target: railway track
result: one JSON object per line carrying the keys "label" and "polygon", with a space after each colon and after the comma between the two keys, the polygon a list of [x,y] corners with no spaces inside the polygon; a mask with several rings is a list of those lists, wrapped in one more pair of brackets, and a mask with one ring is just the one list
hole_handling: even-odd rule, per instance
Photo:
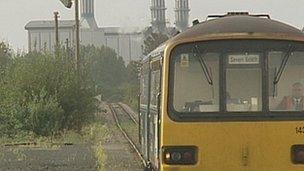
{"label": "railway track", "polygon": [[133,115],[129,113],[119,104],[108,104],[116,124],[119,129],[122,133],[124,137],[128,142],[130,146],[134,151],[136,154],[140,159],[144,166],[147,166],[147,164],[141,154],[137,144],[138,144],[130,134],[124,127],[123,124],[119,118],[119,116],[122,117],[126,117],[130,119],[128,120],[131,120],[134,125],[134,126],[138,126],[138,122]]}
{"label": "railway track", "polygon": [[129,116],[134,123],[138,125],[138,121],[134,115],[130,113],[125,109],[121,103],[117,103],[118,106]]}

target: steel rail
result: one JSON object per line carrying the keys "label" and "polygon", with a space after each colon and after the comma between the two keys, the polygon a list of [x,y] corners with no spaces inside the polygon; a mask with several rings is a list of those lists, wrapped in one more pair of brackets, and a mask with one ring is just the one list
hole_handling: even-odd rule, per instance
{"label": "steel rail", "polygon": [[114,109],[113,104],[108,104],[109,107],[114,119],[117,126],[122,133],[125,138],[129,143],[132,148],[136,153],[139,157],[145,167],[147,166],[147,164],[145,160],[141,154],[139,150],[132,139],[131,139],[127,133],[122,127],[119,121],[116,110]]}
{"label": "steel rail", "polygon": [[125,109],[122,104],[118,103],[116,104],[129,116],[134,123],[138,125],[139,124],[136,118]]}

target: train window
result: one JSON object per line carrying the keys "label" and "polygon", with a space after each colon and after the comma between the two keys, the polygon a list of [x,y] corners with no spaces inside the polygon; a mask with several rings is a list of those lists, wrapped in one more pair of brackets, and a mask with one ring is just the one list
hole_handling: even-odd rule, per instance
{"label": "train window", "polygon": [[152,71],[151,74],[151,88],[150,92],[151,90],[150,99],[150,105],[151,103],[150,107],[154,107],[156,110],[156,107],[158,103],[158,95],[160,91],[159,92],[160,82],[160,70],[156,70],[158,71]]}
{"label": "train window", "polygon": [[179,53],[176,57],[174,63],[174,87],[173,104],[176,111],[181,112],[215,112],[219,111],[219,53],[211,53]]}
{"label": "train window", "polygon": [[304,51],[293,51],[291,46],[290,48],[284,51],[272,51],[268,53],[269,81],[269,90],[270,94],[269,101],[269,107],[271,111],[304,111],[303,105],[304,99],[304,69],[303,71],[304,65]]}
{"label": "train window", "polygon": [[260,54],[254,53],[237,53],[235,54],[230,54],[227,56],[226,79],[226,105],[227,111],[262,111],[262,68],[260,64]]}
{"label": "train window", "polygon": [[149,84],[149,64],[144,64],[144,66],[142,68],[141,74],[140,91],[140,106],[141,110],[142,110],[146,112],[148,104],[148,96],[149,90],[148,92]]}

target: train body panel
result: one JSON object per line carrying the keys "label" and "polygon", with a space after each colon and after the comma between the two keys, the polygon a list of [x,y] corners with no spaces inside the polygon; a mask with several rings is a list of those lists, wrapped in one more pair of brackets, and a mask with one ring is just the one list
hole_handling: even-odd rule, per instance
{"label": "train body panel", "polygon": [[163,165],[162,170],[197,170],[216,171],[220,170],[233,171],[268,171],[303,170],[304,166],[302,165],[294,165],[291,160],[291,147],[296,144],[303,144],[303,135],[296,134],[296,127],[303,125],[303,122],[250,122],[246,123],[242,122],[216,123],[172,123],[168,122],[162,127],[163,133],[162,146],[196,146],[198,149],[197,159],[198,163],[192,166],[177,166]]}

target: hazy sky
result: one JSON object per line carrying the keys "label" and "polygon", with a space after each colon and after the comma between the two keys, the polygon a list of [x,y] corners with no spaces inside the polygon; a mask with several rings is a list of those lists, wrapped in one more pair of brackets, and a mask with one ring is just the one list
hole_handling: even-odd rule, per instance
{"label": "hazy sky", "polygon": [[[0,41],[3,40],[8,42],[12,45],[14,49],[27,49],[27,33],[24,28],[25,24],[31,20],[39,20],[43,19],[48,20],[53,19],[53,12],[56,11],[60,12],[61,19],[73,19],[73,10],[66,9],[60,2],[59,0],[0,0]],[[304,0],[189,0],[191,9],[190,16],[190,23],[195,17],[203,21],[208,14],[220,14],[225,13],[228,11],[248,11],[252,13],[268,13],[274,19],[283,21],[299,28],[304,27]],[[143,27],[149,24],[150,20],[150,13],[149,8],[150,4],[150,0],[95,0],[95,16],[99,26],[132,26]],[[168,20],[171,24],[174,23],[174,13],[173,8],[174,4],[174,0],[166,0],[167,12],[167,16]]]}

